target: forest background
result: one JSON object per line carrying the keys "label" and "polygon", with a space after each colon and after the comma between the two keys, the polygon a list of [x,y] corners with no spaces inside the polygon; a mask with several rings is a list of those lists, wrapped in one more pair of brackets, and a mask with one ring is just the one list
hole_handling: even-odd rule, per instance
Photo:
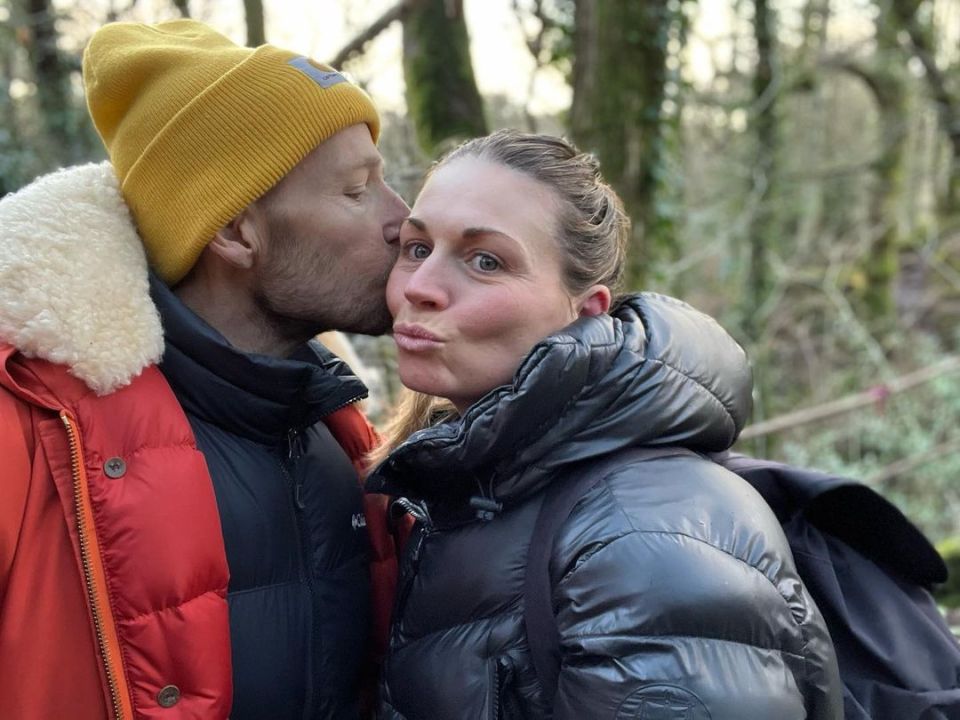
{"label": "forest background", "polygon": [[[675,294],[717,318],[748,349],[756,374],[755,415],[736,449],[862,478],[893,501],[949,555],[960,555],[960,157],[960,0],[274,0],[0,0],[0,196],[59,166],[104,158],[103,150],[86,116],[80,73],[81,50],[97,27],[114,19],[155,22],[187,15],[205,21],[240,43],[271,42],[343,68],[370,92],[385,116],[381,144],[390,181],[411,204],[430,161],[456,142],[503,126],[566,135],[597,156],[635,221],[629,261],[629,287]],[[398,391],[389,339],[352,338],[374,387],[373,415],[386,414]]]}

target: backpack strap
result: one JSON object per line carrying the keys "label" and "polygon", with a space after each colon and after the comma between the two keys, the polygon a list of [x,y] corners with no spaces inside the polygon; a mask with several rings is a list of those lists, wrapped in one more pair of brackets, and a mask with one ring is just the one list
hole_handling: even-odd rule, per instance
{"label": "backpack strap", "polygon": [[528,553],[523,591],[525,628],[533,666],[546,698],[552,701],[556,693],[561,661],[559,630],[552,600],[553,584],[550,577],[549,566],[557,533],[581,498],[614,470],[633,462],[684,455],[701,456],[690,450],[678,447],[637,447],[615,452],[603,458],[587,460],[575,465],[554,480],[547,489],[532,534]]}

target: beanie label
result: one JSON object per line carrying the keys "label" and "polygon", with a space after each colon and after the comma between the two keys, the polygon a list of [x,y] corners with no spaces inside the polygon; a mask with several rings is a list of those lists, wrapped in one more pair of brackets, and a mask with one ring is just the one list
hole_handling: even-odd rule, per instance
{"label": "beanie label", "polygon": [[290,60],[288,64],[308,76],[323,88],[328,88],[342,82],[347,82],[346,78],[338,72],[334,71],[325,71],[313,65],[307,57],[303,56],[298,57]]}

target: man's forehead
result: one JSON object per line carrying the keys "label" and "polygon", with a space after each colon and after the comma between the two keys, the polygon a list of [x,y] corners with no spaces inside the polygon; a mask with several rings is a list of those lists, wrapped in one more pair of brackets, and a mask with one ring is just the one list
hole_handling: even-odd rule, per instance
{"label": "man's forehead", "polygon": [[382,158],[372,141],[366,126],[360,126],[355,129],[349,128],[328,139],[314,150],[308,158],[315,156],[315,165],[337,172],[348,172],[360,169],[375,169],[383,164]]}
{"label": "man's forehead", "polygon": [[316,179],[324,177],[333,179],[362,170],[374,171],[382,166],[383,162],[382,158],[373,145],[368,148],[359,148],[355,146],[345,146],[334,148],[324,148],[320,146],[306,157],[290,174],[306,176]]}
{"label": "man's forehead", "polygon": [[373,153],[351,154],[345,154],[342,158],[344,165],[350,168],[364,168],[375,169],[383,164],[383,159],[375,150]]}

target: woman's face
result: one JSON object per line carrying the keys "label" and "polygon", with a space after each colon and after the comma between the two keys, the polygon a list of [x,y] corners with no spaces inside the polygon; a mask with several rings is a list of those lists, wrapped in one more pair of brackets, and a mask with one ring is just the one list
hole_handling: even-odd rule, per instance
{"label": "woman's face", "polygon": [[562,280],[560,249],[554,237],[560,204],[552,190],[535,179],[497,163],[468,157],[455,160],[436,169],[420,194],[400,233],[400,255],[387,283],[387,302],[393,316],[400,380],[410,389],[450,399],[461,412],[491,389],[509,382],[524,357],[537,342],[575,320],[583,304],[566,290]]}

